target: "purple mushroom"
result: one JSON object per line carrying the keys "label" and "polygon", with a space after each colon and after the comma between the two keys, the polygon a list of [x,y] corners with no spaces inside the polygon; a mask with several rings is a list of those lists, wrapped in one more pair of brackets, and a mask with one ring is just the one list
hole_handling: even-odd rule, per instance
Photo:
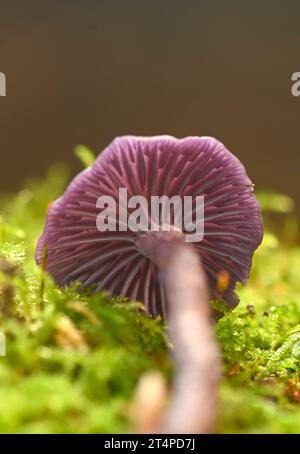
{"label": "purple mushroom", "polygon": [[[221,374],[219,354],[211,323],[209,298],[217,297],[233,308],[239,301],[234,292],[236,282],[246,283],[251,266],[252,256],[262,239],[262,224],[258,202],[252,194],[253,187],[240,161],[217,140],[209,137],[189,137],[180,140],[167,135],[149,138],[126,136],[114,140],[97,159],[93,166],[76,177],[63,196],[53,203],[49,209],[44,231],[38,243],[36,255],[38,264],[42,264],[61,287],[79,281],[83,287],[94,287],[95,291],[106,290],[113,295],[123,295],[132,300],[142,300],[149,314],[167,316],[177,372],[169,408],[155,430],[165,433],[206,433],[213,430],[216,415],[218,382]],[[164,216],[165,211],[162,205],[155,216],[148,211],[154,196],[179,197],[180,201],[189,196],[193,201],[202,196],[202,235],[191,243],[187,242],[190,237],[190,224],[197,226],[197,202],[189,205],[189,221],[178,226],[177,217],[187,219],[182,205],[169,211],[169,218]],[[143,195],[145,203],[140,204],[140,215],[148,215],[146,224],[141,228],[128,228],[130,215],[134,212],[134,204],[124,206],[124,194],[120,200],[120,189],[125,189],[129,198]],[[99,231],[99,207],[101,216],[106,210],[108,226]],[[110,198],[114,204],[99,203],[99,197]]]}
{"label": "purple mushroom", "polygon": [[[248,278],[253,253],[262,240],[262,224],[258,202],[252,193],[253,186],[241,162],[218,141],[210,137],[190,137],[179,139],[169,136],[145,137],[125,136],[116,139],[102,152],[92,167],[84,171],[75,178],[62,197],[55,201],[49,209],[44,231],[38,243],[36,255],[37,261],[41,265],[44,245],[47,245],[47,271],[61,287],[76,282],[81,282],[83,287],[93,287],[95,291],[106,290],[113,295],[122,295],[132,300],[141,300],[151,315],[166,315],[167,308],[165,292],[157,269],[160,251],[159,241],[163,236],[157,232],[146,232],[121,231],[119,224],[116,231],[99,232],[96,225],[99,209],[96,205],[100,195],[112,196],[118,203],[119,188],[127,188],[129,198],[136,195],[143,195],[149,202],[152,195],[163,196],[204,196],[204,236],[201,241],[192,243],[200,258],[208,281],[210,296],[219,298],[233,308],[239,301],[234,291],[237,280],[245,285]],[[221,296],[217,287],[218,275],[224,271],[228,272],[229,281]]]}

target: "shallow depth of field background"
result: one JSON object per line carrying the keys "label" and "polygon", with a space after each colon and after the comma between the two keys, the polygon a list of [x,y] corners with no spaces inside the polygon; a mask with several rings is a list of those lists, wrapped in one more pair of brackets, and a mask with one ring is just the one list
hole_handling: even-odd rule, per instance
{"label": "shallow depth of field background", "polygon": [[[245,287],[237,286],[240,303],[234,311],[226,313],[214,326],[224,369],[220,392],[216,433],[299,433],[300,423],[300,225],[294,212],[293,198],[300,213],[299,171],[300,157],[300,99],[291,95],[291,74],[300,70],[299,0],[232,1],[194,0],[12,0],[0,3],[0,71],[7,74],[7,97],[0,97],[0,328],[7,338],[7,355],[0,360],[0,433],[134,433],[140,429],[140,415],[147,414],[137,391],[144,376],[155,371],[166,386],[166,402],[174,375],[164,323],[160,318],[152,319],[142,312],[140,303],[125,304],[122,298],[112,299],[103,293],[77,292],[74,288],[60,289],[34,262],[35,245],[44,223],[47,206],[63,192],[69,178],[84,167],[73,151],[76,145],[83,144],[95,151],[101,151],[115,136],[125,134],[149,135],[169,133],[179,137],[190,135],[213,135],[225,143],[242,161],[256,186],[264,221],[264,239],[254,258],[250,280]],[[55,165],[60,160],[68,165]],[[219,302],[211,303],[220,310]],[[288,197],[273,192],[286,193]]]}
{"label": "shallow depth of field background", "polygon": [[167,133],[178,136],[193,135],[214,135],[225,143],[244,163],[251,178],[260,189],[270,189],[289,194],[300,204],[299,182],[300,146],[300,99],[291,96],[291,73],[300,70],[300,36],[299,29],[300,3],[296,0],[284,2],[277,0],[254,1],[152,0],[63,0],[59,2],[31,0],[25,1],[1,2],[0,29],[0,70],[7,74],[7,98],[0,98],[0,192],[17,190],[26,176],[43,175],[50,164],[58,160],[70,162],[75,173],[80,168],[71,152],[76,144],[83,143],[98,152],[117,135],[128,134],[149,135]]}

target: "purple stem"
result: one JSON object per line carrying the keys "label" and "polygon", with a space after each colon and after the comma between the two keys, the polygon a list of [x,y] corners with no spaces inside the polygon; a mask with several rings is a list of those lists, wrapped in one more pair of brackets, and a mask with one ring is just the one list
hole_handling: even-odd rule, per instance
{"label": "purple stem", "polygon": [[209,433],[214,430],[217,411],[218,393],[218,384],[220,379],[221,371],[218,347],[214,336],[211,313],[209,305],[209,294],[206,277],[197,254],[190,244],[185,243],[181,235],[176,232],[155,234],[152,239],[155,243],[155,260],[160,270],[161,278],[167,295],[169,335],[174,349],[174,358],[176,370],[170,404],[158,429],[159,433]]}

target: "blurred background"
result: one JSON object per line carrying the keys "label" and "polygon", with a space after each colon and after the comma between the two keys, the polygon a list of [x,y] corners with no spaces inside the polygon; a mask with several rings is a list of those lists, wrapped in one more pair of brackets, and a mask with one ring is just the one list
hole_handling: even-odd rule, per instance
{"label": "blurred background", "polygon": [[56,161],[69,161],[74,173],[82,167],[72,153],[76,144],[84,144],[98,152],[116,136],[126,134],[149,135],[168,133],[180,137],[188,135],[213,135],[225,143],[244,163],[251,178],[258,188],[279,191],[293,196],[300,207],[299,175],[300,161],[300,99],[291,95],[291,74],[300,70],[300,35],[299,26],[300,4],[298,0],[233,1],[175,0],[37,0],[17,1],[1,1],[0,30],[0,71],[7,75],[7,97],[0,97],[0,192],[6,192],[18,189],[27,176],[43,175],[50,164]]}

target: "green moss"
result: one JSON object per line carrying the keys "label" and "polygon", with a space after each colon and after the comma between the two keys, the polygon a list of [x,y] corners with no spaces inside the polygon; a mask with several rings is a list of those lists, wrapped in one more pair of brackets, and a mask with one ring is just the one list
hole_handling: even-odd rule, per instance
{"label": "green moss", "polygon": [[[121,432],[131,429],[131,404],[137,383],[143,373],[149,370],[158,370],[169,380],[172,374],[164,323],[160,320],[146,317],[140,304],[127,302],[120,298],[111,300],[104,293],[96,295],[78,294],[75,288],[60,291],[48,276],[44,277],[34,263],[34,248],[43,224],[47,205],[62,192],[68,178],[68,173],[62,166],[51,169],[46,179],[29,183],[15,196],[3,198],[0,205],[0,330],[6,335],[7,355],[0,358],[0,432],[40,433]],[[266,218],[267,231],[262,245],[256,254],[249,284],[238,289],[241,300],[240,305],[217,322],[216,333],[223,357],[224,379],[221,386],[218,431],[224,433],[254,432],[295,433],[300,432],[300,298],[300,250],[295,241],[296,233],[294,218],[282,208],[288,199],[263,193],[263,204],[268,213],[280,202],[280,230],[274,234],[270,217]]]}

